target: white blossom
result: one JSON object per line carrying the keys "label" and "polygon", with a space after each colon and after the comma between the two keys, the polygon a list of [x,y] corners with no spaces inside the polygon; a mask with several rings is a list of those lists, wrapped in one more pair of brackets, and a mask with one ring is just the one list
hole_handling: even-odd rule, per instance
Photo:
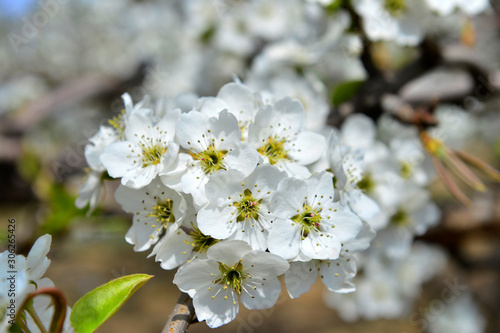
{"label": "white blossom", "polygon": [[[22,255],[15,255],[15,259],[11,259],[10,252],[6,250],[0,254],[0,270],[2,274],[0,277],[0,330],[7,332],[9,326],[9,322],[13,319],[21,317],[19,310],[29,294],[43,287],[53,287],[54,283],[49,278],[43,277],[51,262],[47,257],[51,244],[52,237],[48,234],[45,234],[37,239],[26,257]],[[51,321],[54,308],[50,301],[40,296],[33,298],[33,308],[41,320],[42,324],[47,331]],[[13,281],[9,279],[12,269],[10,260],[15,261],[15,309],[18,313],[12,313],[7,307],[11,302],[12,297],[8,292],[13,289],[11,285]],[[30,315],[26,315],[26,323],[31,332],[39,332],[39,329],[32,319]],[[71,310],[68,306],[66,319],[63,329],[64,333],[74,332],[69,323],[69,317]]]}
{"label": "white blossom", "polygon": [[331,260],[339,258],[342,243],[355,238],[361,228],[362,224],[358,217],[344,208],[333,200],[334,194],[332,175],[326,171],[305,180],[301,180],[293,178],[286,178],[280,182],[278,189],[273,199],[272,210],[277,217],[273,224],[269,235],[268,246],[271,253],[275,253],[287,259],[293,258],[300,254],[313,259]]}
{"label": "white blossom", "polygon": [[206,185],[208,204],[200,209],[197,219],[200,230],[204,233],[218,239],[236,239],[243,240],[250,244],[253,249],[266,250],[267,246],[268,231],[271,227],[271,223],[274,217],[270,207],[272,198],[280,181],[286,177],[285,173],[279,171],[275,166],[263,165],[256,168],[253,173],[246,177],[235,171],[231,171],[214,175]]}
{"label": "white blossom", "polygon": [[184,158],[188,161],[185,165],[185,173],[181,179],[182,190],[186,193],[192,194],[195,204],[200,206],[206,203],[205,186],[211,175],[220,171],[231,170],[237,170],[246,176],[254,170],[258,161],[258,153],[250,146],[241,142],[241,133],[236,117],[224,110],[216,117],[210,117],[198,111],[193,111],[182,115],[176,125],[177,139],[179,143],[188,153],[180,153],[180,158]]}
{"label": "white blossom", "polygon": [[304,130],[305,111],[303,106],[299,101],[288,98],[284,98],[271,105],[263,106],[256,114],[254,123],[249,126],[248,142],[256,148],[264,162],[276,166],[281,169],[286,171],[289,175],[304,178],[308,177],[311,174],[305,166],[318,160],[322,155],[325,145],[325,141],[323,137],[316,133]]}
{"label": "white blossom", "polygon": [[179,227],[187,213],[187,205],[185,200],[181,194],[163,185],[157,180],[143,188],[139,189],[132,189],[122,185],[116,190],[115,197],[125,211],[133,214],[133,223],[126,235],[127,242],[134,245],[134,251],[144,251],[149,249],[151,245],[155,244],[163,233],[169,234]]}
{"label": "white blossom", "polygon": [[174,165],[177,159],[179,149],[179,145],[173,141],[175,133],[175,123],[180,114],[180,110],[171,113],[158,121],[153,116],[151,110],[141,109],[131,115],[124,132],[126,141],[122,141],[113,143],[106,148],[100,158],[109,175],[114,178],[120,178],[123,185],[133,188],[140,188],[147,185],[162,171]]}
{"label": "white blossom", "polygon": [[226,324],[235,318],[239,310],[239,298],[247,309],[266,309],[272,307],[278,299],[281,289],[281,285],[277,277],[283,274],[289,268],[289,264],[281,257],[265,252],[252,249],[249,244],[238,240],[232,240],[219,243],[209,248],[207,252],[207,259],[198,259],[186,264],[179,269],[174,278],[174,283],[183,291],[187,293],[192,297],[196,315],[199,321],[205,320],[210,328],[214,328]]}

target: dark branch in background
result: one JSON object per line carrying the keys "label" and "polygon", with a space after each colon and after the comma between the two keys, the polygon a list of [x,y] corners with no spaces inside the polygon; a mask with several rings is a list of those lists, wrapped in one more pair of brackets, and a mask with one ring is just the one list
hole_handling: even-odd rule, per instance
{"label": "dark branch in background", "polygon": [[426,39],[420,44],[419,48],[421,53],[418,59],[395,74],[394,78],[390,80],[385,77],[380,71],[373,69],[374,64],[370,56],[364,54],[370,53],[370,43],[365,45],[361,59],[365,68],[369,74],[369,78],[358,91],[352,100],[354,113],[363,113],[375,121],[383,114],[384,110],[382,106],[382,97],[386,94],[397,94],[401,87],[424,74],[428,71],[437,67],[442,62],[442,57],[436,44]]}
{"label": "dark branch in background", "polygon": [[17,161],[21,154],[21,146],[20,141],[24,133],[33,126],[61,108],[65,105],[70,105],[82,101],[94,99],[112,100],[118,98],[124,91],[133,86],[140,85],[146,76],[146,71],[150,64],[147,62],[142,62],[133,73],[129,77],[120,78],[101,76],[87,76],[73,79],[63,84],[51,92],[32,102],[18,112],[14,112],[15,116],[11,117],[5,116],[0,118],[0,161],[13,162]]}
{"label": "dark branch in background", "polygon": [[361,27],[362,27],[362,20],[360,16],[356,13],[350,2],[347,2],[345,5],[347,10],[352,18],[352,29],[361,37],[363,47],[362,52],[360,59],[367,73],[370,78],[382,76],[382,74],[375,64],[371,54],[371,43]]}
{"label": "dark branch in background", "polygon": [[61,85],[48,94],[32,102],[27,106],[16,112],[16,116],[10,119],[8,118],[3,122],[0,131],[10,136],[21,134],[30,127],[42,120],[63,105],[96,98],[108,98],[122,93],[125,89],[133,84],[139,84],[143,81],[148,63],[141,63],[131,76],[120,78],[101,76],[86,76],[74,79]]}
{"label": "dark branch in background", "polygon": [[474,259],[466,257],[462,250],[464,242],[471,238],[478,237],[483,237],[492,241],[500,237],[500,226],[497,222],[496,217],[490,221],[471,228],[460,229],[454,230],[441,225],[433,229],[431,229],[425,234],[414,239],[417,241],[424,241],[428,243],[433,243],[441,246],[446,249],[451,257],[464,269],[469,270],[473,269],[496,270],[500,270],[500,254],[492,252],[492,256],[485,256]]}
{"label": "dark branch in background", "polygon": [[[418,126],[422,128],[436,125],[435,120],[432,116],[433,109],[437,102],[464,104],[465,98],[472,95],[484,100],[490,97],[494,91],[489,81],[487,73],[475,64],[463,61],[459,62],[451,62],[444,59],[437,43],[427,38],[422,41],[419,46],[420,55],[417,59],[397,72],[390,78],[386,77],[377,67],[371,55],[371,42],[362,29],[362,19],[354,10],[351,3],[344,3],[345,9],[349,12],[353,22],[352,27],[361,37],[363,44],[363,48],[360,59],[368,75],[368,79],[361,87],[350,101],[352,113],[363,113],[375,121],[385,112],[382,104],[384,95],[397,95],[403,86],[416,79],[441,66],[445,68],[460,68],[470,75],[474,83],[470,92],[450,98],[440,98],[436,101],[424,101],[416,104],[415,115],[398,115],[397,112],[392,112],[392,116],[404,123]],[[408,109],[401,111],[408,113]]]}
{"label": "dark branch in background", "polygon": [[389,84],[388,91],[391,93],[396,93],[406,84],[435,68],[444,62],[440,50],[437,44],[429,39],[424,39],[419,46],[420,55],[418,59],[408,65],[399,71],[394,78]]}

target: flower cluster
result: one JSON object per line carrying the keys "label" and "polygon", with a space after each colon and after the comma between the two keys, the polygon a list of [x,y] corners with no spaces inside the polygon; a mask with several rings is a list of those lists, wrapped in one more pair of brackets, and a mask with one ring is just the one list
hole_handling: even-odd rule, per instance
{"label": "flower cluster", "polygon": [[[335,186],[338,192],[340,202],[363,219],[376,233],[369,250],[356,255],[362,274],[353,279],[359,291],[351,295],[326,295],[327,304],[337,309],[342,317],[347,320],[354,320],[360,317],[368,319],[385,318],[394,318],[405,314],[418,294],[421,284],[434,275],[443,265],[445,260],[439,249],[429,248],[422,244],[413,245],[414,237],[425,233],[428,228],[439,223],[440,211],[432,200],[426,187],[433,176],[427,165],[428,161],[417,130],[400,126],[396,131],[394,121],[389,118],[382,118],[378,125],[365,115],[353,115],[348,117],[341,129],[330,134],[328,141],[329,146],[325,161],[335,175]],[[434,260],[426,261],[431,256]]]}
{"label": "flower cluster", "polygon": [[[207,0],[167,1],[109,1],[105,4],[96,0],[89,0],[84,2],[67,2],[57,8],[57,14],[40,9],[40,16],[49,15],[51,24],[43,25],[44,39],[31,35],[31,30],[42,30],[31,22],[24,29],[8,26],[9,20],[0,24],[0,29],[7,37],[2,42],[0,52],[5,60],[0,66],[0,74],[7,79],[2,83],[0,113],[11,111],[49,92],[54,82],[63,83],[83,73],[102,73],[112,76],[128,75],[132,69],[147,59],[156,65],[146,73],[146,81],[139,91],[133,93],[144,95],[144,90],[161,97],[166,91],[173,96],[183,93],[209,94],[216,90],[235,73],[243,77],[248,71],[249,58],[255,57],[251,67],[253,72],[266,74],[279,73],[283,77],[282,67],[313,67],[326,78],[335,81],[364,79],[365,75],[358,58],[362,47],[361,34],[373,41],[389,41],[404,45],[416,45],[427,35],[451,36],[466,26],[467,19],[488,11],[490,5],[488,0],[356,0],[344,1],[322,0],[279,0],[265,1]],[[359,16],[360,26],[352,29],[353,15]],[[303,83],[290,81],[283,89]],[[52,55],[52,50],[65,50]],[[67,17],[80,17],[69,21]]]}
{"label": "flower cluster", "polygon": [[[122,96],[124,108],[88,140],[84,153],[89,168],[75,205],[93,212],[99,201],[104,180],[120,179],[114,198],[132,216],[132,225],[124,238],[138,251],[147,251],[167,270],[178,269],[174,282],[193,298],[198,318],[214,328],[230,321],[237,315],[240,300],[249,310],[272,307],[281,292],[280,275],[292,299],[308,292],[319,276],[328,291],[327,300],[345,319],[401,316],[416,296],[421,284],[437,272],[444,260],[440,250],[413,241],[439,222],[440,213],[427,188],[437,172],[452,193],[464,203],[471,203],[445,171],[452,172],[478,192],[487,188],[466,165],[471,165],[500,182],[500,173],[476,158],[456,149],[477,133],[476,121],[480,121],[481,136],[491,142],[498,140],[499,113],[485,107],[480,87],[469,91],[479,97],[469,100],[477,113],[453,110],[442,118],[443,105],[433,106],[447,95],[424,92],[411,106],[406,98],[416,77],[424,78],[439,66],[446,71],[465,65],[478,82],[489,75],[476,75],[480,67],[498,68],[498,37],[473,20],[475,15],[491,12],[489,0],[186,0],[180,1],[88,0],[65,3],[49,13],[50,5],[40,2],[37,13],[24,16],[22,29],[0,21],[0,29],[8,37],[0,42],[0,75],[6,78],[0,85],[0,115],[18,109],[47,94],[37,108],[26,111],[26,128],[16,129],[26,133],[33,114],[48,114],[80,93],[92,96],[103,90],[113,91],[141,77],[141,83]],[[95,127],[95,106],[74,106],[49,120],[65,130],[54,138],[74,146],[88,126]],[[460,61],[457,34],[467,47],[478,41],[481,66]],[[53,161],[59,152],[48,149],[49,136],[40,141],[36,135],[27,137],[44,162]],[[411,120],[399,118],[407,105],[412,112]],[[393,98],[402,103],[390,111],[386,102]],[[384,108],[400,121],[376,114]],[[326,126],[328,116],[333,123],[344,123],[340,129]],[[43,27],[33,23],[43,16],[48,15]],[[144,97],[146,93],[157,99],[157,104]],[[50,94],[55,86],[69,87]],[[119,98],[110,108],[122,107]],[[426,263],[424,256],[436,259]]]}
{"label": "flower cluster", "polygon": [[414,46],[421,42],[427,33],[432,33],[432,30],[443,17],[450,16],[456,11],[469,16],[477,15],[487,10],[490,6],[488,0],[472,0],[468,1],[456,0],[447,1],[431,0],[353,0],[352,4],[356,12],[362,19],[362,23],[364,32],[370,40],[375,41],[385,40],[386,41],[393,41],[399,44],[405,45]]}
{"label": "flower cluster", "polygon": [[270,308],[276,301],[281,289],[277,276],[285,275],[286,288],[292,298],[308,291],[318,275],[329,290],[342,293],[355,291],[351,280],[356,273],[355,253],[367,248],[374,231],[363,219],[379,210],[374,202],[360,200],[355,209],[350,205],[356,196],[365,197],[354,184],[351,192],[334,188],[345,175],[336,172],[343,166],[334,161],[323,168],[319,167],[325,157],[334,154],[342,145],[328,144],[324,136],[306,129],[306,110],[299,100],[288,97],[280,98],[256,91],[239,82],[233,82],[222,87],[216,97],[203,97],[193,103],[191,112],[175,109],[165,112],[142,102],[133,105],[128,95],[124,94],[125,109],[91,138],[85,152],[89,165],[89,175],[81,189],[77,204],[95,207],[103,178],[121,178],[115,197],[126,212],[133,214],[133,223],[125,238],[138,251],[152,250],[150,256],[154,256],[165,270],[180,267],[174,281],[180,289],[193,296],[197,317],[213,328],[233,320],[238,311],[238,297],[248,309]]}
{"label": "flower cluster", "polygon": [[[333,296],[327,295],[327,303],[338,309],[342,317],[348,320],[359,318],[393,318],[405,313],[420,290],[421,284],[437,273],[446,259],[439,249],[413,243],[414,239],[438,223],[441,214],[426,188],[434,176],[425,142],[417,129],[404,126],[385,116],[377,123],[362,114],[349,115],[340,129],[331,128],[317,119],[324,119],[322,108],[309,108],[307,112],[302,101],[271,92],[254,90],[237,80],[223,86],[215,97],[203,97],[192,101],[188,111],[142,101],[134,105],[128,93],[123,95],[125,109],[92,137],[85,150],[89,166],[89,176],[81,189],[77,204],[95,209],[103,179],[120,178],[121,184],[114,195],[126,212],[133,214],[133,222],[125,238],[138,251],[148,251],[167,270],[179,268],[173,283],[193,298],[198,320],[205,320],[210,327],[217,327],[233,320],[238,313],[239,299],[247,309],[264,309],[274,305],[281,291],[278,276],[283,275],[288,294],[294,299],[307,292],[319,276]],[[446,120],[443,127],[436,128],[432,135],[446,137]],[[356,290],[356,283],[362,292],[346,295]],[[453,137],[448,135],[447,142],[453,146]],[[359,268],[363,273],[356,277]]]}
{"label": "flower cluster", "polygon": [[[294,299],[308,291],[319,276],[326,288],[336,294],[331,304],[342,304],[344,295],[362,287],[364,297],[350,295],[350,315],[368,318],[397,316],[394,307],[403,309],[410,304],[421,284],[438,270],[443,260],[437,260],[410,281],[396,278],[401,270],[418,270],[420,252],[435,253],[413,246],[414,239],[439,222],[440,214],[426,187],[434,176],[427,148],[416,128],[394,127],[389,118],[383,118],[377,123],[365,116],[357,114],[347,116],[341,129],[331,128],[325,124],[331,108],[327,100],[327,88],[340,82],[365,79],[367,75],[356,56],[362,52],[361,39],[393,41],[405,45],[417,45],[443,17],[458,12],[471,16],[487,10],[488,1],[411,1],[355,0],[338,3],[330,1],[270,1],[232,2],[189,0],[175,7],[186,20],[171,19],[175,33],[176,54],[166,57],[156,51],[160,74],[146,77],[146,83],[156,82],[148,90],[156,97],[167,92],[172,95],[153,104],[146,99],[134,104],[130,95],[123,94],[125,109],[94,135],[84,150],[90,170],[76,202],[77,206],[95,208],[103,181],[112,177],[122,181],[114,196],[125,211],[133,215],[133,222],[125,237],[136,251],[149,251],[164,269],[179,269],[173,282],[193,298],[198,319],[213,327],[228,323],[238,314],[239,301],[250,310],[272,307],[282,289],[277,277],[283,275],[288,294]],[[380,307],[368,292],[388,280],[396,287],[389,290],[394,297]],[[246,78],[244,84],[237,78],[218,89],[234,73]],[[147,33],[152,40],[145,48],[158,46],[153,33]],[[354,20],[364,31],[350,33]],[[152,10],[145,4],[143,11]]]}

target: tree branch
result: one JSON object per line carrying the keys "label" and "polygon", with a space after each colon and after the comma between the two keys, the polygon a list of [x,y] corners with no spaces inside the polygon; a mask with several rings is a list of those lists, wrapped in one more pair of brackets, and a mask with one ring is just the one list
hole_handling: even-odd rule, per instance
{"label": "tree branch", "polygon": [[191,297],[185,293],[182,293],[177,302],[174,308],[170,314],[167,322],[162,331],[162,333],[182,333],[187,332],[188,327],[192,323],[195,316],[195,313]]}

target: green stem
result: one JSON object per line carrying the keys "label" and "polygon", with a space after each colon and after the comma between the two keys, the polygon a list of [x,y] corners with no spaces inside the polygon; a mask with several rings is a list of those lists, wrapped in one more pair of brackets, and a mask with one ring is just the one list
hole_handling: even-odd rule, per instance
{"label": "green stem", "polygon": [[22,320],[18,320],[17,323],[20,326],[23,333],[30,333],[30,330],[28,328],[26,323]]}
{"label": "green stem", "polygon": [[32,303],[25,307],[25,309],[29,314],[41,332],[42,333],[47,333],[47,332],[40,319],[33,307]]}
{"label": "green stem", "polygon": [[[61,333],[63,329],[64,322],[66,318],[66,301],[64,296],[61,291],[52,287],[44,287],[46,288],[41,288],[30,294],[28,296],[20,310],[25,309],[30,313],[36,324],[36,319],[32,314],[29,309],[29,302],[35,297],[39,295],[47,295],[51,297],[53,301],[54,307],[54,312],[48,333]],[[42,333],[47,333],[47,331],[43,330],[39,327]],[[39,319],[36,313],[35,316]]]}

